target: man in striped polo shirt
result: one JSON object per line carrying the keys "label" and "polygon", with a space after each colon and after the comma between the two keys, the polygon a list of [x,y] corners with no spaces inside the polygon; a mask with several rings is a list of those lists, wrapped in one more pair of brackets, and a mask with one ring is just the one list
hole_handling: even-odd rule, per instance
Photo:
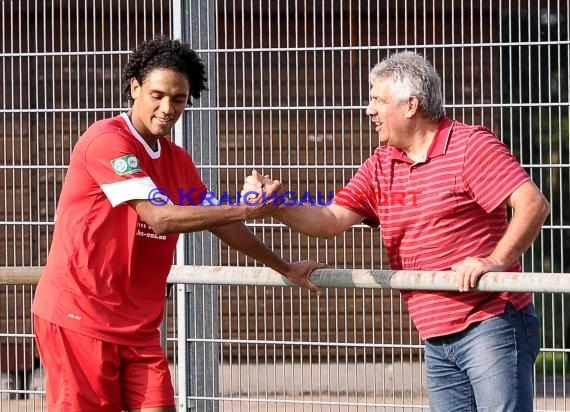
{"label": "man in striped polo shirt", "polygon": [[[443,108],[440,78],[430,63],[417,53],[403,52],[391,56],[374,67],[370,74],[370,101],[366,112],[373,122],[381,144],[345,187],[337,192],[332,204],[325,206],[279,206],[274,216],[295,230],[312,236],[334,237],[361,221],[375,228],[380,225],[391,268],[395,270],[452,270],[456,272],[458,292],[418,291],[403,291],[402,295],[415,324],[426,344],[426,364],[431,411],[531,411],[533,400],[532,369],[540,347],[539,326],[530,293],[485,293],[472,291],[481,275],[490,271],[521,271],[519,258],[534,240],[549,212],[549,204],[507,148],[485,127],[467,125],[446,117]],[[280,184],[255,172],[245,180],[244,191],[264,190],[268,196],[282,189]],[[507,222],[507,206],[514,210],[512,219]]]}

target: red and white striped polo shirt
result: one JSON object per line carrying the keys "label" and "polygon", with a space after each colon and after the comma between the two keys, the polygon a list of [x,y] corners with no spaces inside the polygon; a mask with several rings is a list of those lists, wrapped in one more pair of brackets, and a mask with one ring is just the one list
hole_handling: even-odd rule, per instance
{"label": "red and white striped polo shirt", "polygon": [[[382,145],[361,167],[348,184],[335,195],[334,202],[366,217],[365,223],[373,227],[381,226],[383,242],[388,254],[391,270],[450,270],[452,264],[457,263],[468,257],[483,257],[489,255],[505,232],[508,225],[505,200],[518,187],[530,178],[509,151],[489,130],[481,126],[471,126],[442,117],[425,161],[414,163],[400,149]],[[401,291],[414,322],[423,339],[459,332],[471,324],[503,313],[506,301],[510,301],[518,309],[531,302],[531,293],[489,293],[477,292]],[[508,271],[521,271],[520,263],[516,262]]]}

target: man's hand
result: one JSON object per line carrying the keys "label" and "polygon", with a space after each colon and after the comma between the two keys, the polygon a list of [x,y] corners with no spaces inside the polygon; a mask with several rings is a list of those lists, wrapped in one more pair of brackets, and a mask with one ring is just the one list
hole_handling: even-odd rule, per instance
{"label": "man's hand", "polygon": [[240,196],[243,200],[243,204],[248,206],[247,215],[247,220],[252,219],[263,218],[273,216],[279,204],[281,187],[281,183],[277,180],[273,181],[267,176],[263,176],[253,169],[252,175],[246,177]]}
{"label": "man's hand", "polygon": [[295,283],[300,286],[307,288],[316,294],[321,295],[322,291],[320,288],[310,281],[310,276],[312,272],[316,269],[324,268],[326,266],[325,264],[307,260],[288,264],[288,268],[286,273],[282,273],[287,279]]}
{"label": "man's hand", "polygon": [[262,192],[265,192],[267,198],[276,193],[278,197],[282,188],[280,181],[271,179],[268,175],[264,176],[259,173],[254,169],[251,175],[247,176],[241,191],[241,197],[246,196],[247,200],[252,202],[257,199],[261,200],[261,196]]}
{"label": "man's hand", "polygon": [[456,272],[456,284],[460,292],[466,292],[475,287],[478,280],[482,275],[488,272],[505,270],[505,268],[496,261],[491,256],[484,258],[469,257],[457,264],[452,265],[451,269]]}

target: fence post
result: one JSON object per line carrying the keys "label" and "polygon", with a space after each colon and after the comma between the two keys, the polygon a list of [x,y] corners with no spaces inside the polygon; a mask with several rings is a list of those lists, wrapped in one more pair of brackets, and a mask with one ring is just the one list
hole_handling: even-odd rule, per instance
{"label": "fence post", "polygon": [[[218,193],[218,156],[217,105],[217,63],[216,54],[208,51],[217,48],[216,41],[217,26],[216,13],[216,4],[207,0],[191,0],[181,2],[182,17],[181,22],[181,38],[186,41],[197,51],[206,67],[206,74],[208,81],[208,88],[186,113],[183,124],[182,145],[189,150],[209,191]],[[211,412],[218,411],[219,374],[220,345],[217,340],[219,336],[219,309],[218,286],[204,285],[191,285],[186,288],[187,339],[185,348],[187,363],[184,367],[188,377],[187,390],[190,407],[198,411]],[[185,235],[186,243],[184,253],[186,265],[206,265],[219,264],[218,250],[219,242],[211,233],[205,231]]]}

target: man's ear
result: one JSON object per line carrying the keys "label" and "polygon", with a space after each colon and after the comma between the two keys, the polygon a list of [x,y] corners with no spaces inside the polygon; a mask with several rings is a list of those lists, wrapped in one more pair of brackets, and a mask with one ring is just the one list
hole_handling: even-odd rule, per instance
{"label": "man's ear", "polygon": [[415,114],[419,113],[420,109],[419,101],[417,97],[415,96],[410,96],[405,104],[407,105],[406,117],[408,118],[412,118]]}
{"label": "man's ear", "polygon": [[142,86],[136,78],[137,77],[132,77],[130,80],[130,88],[131,96],[133,100],[137,99],[139,97]]}

